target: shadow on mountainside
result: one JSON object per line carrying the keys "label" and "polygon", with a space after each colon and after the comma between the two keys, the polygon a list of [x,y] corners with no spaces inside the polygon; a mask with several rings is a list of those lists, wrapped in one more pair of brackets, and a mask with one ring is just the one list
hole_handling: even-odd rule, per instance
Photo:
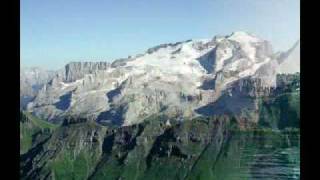
{"label": "shadow on mountainside", "polygon": [[54,104],[56,107],[57,108],[64,111],[68,109],[71,103],[72,91],[71,91],[66,94],[59,97],[60,101]]}
{"label": "shadow on mountainside", "polygon": [[248,97],[235,94],[234,95],[224,94],[216,101],[212,103],[210,103],[195,110],[197,113],[205,116],[222,115],[228,114],[230,115],[239,114],[245,109],[254,109],[254,99]]}
{"label": "shadow on mountainside", "polygon": [[101,123],[110,123],[116,125],[122,125],[122,124],[124,120],[123,116],[125,112],[125,108],[124,106],[120,106],[116,108],[111,108],[111,109],[100,113],[97,118],[96,120]]}
{"label": "shadow on mountainside", "polygon": [[207,71],[207,74],[211,74],[212,73],[214,69],[215,59],[215,49],[214,49],[210,51],[202,56],[201,56],[198,58],[197,59],[200,63],[203,68]]}
{"label": "shadow on mountainside", "polygon": [[207,79],[206,81],[205,79],[200,87],[200,89],[207,90],[214,90],[215,88],[215,79]]}
{"label": "shadow on mountainside", "polygon": [[120,94],[121,94],[121,88],[119,87],[115,89],[108,92],[106,95],[108,99],[108,101],[109,103],[113,101],[113,98]]}

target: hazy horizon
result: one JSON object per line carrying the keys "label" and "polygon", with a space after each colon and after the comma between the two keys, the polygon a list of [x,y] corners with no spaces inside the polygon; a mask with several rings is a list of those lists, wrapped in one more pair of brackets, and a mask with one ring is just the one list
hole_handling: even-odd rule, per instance
{"label": "hazy horizon", "polygon": [[202,0],[192,3],[179,0],[173,2],[169,1],[156,2],[152,1],[124,1],[120,2],[102,1],[92,3],[85,1],[47,1],[32,0],[28,1],[21,1],[21,67],[28,67],[35,66],[53,70],[61,68],[67,63],[71,61],[106,61],[110,62],[116,59],[142,53],[149,48],[164,43],[172,43],[189,39],[211,38],[217,35],[228,35],[236,31],[245,31],[254,34],[263,39],[270,41],[275,51],[288,50],[300,37],[300,4],[298,0],[272,0],[268,1],[254,0],[235,1],[227,0]]}

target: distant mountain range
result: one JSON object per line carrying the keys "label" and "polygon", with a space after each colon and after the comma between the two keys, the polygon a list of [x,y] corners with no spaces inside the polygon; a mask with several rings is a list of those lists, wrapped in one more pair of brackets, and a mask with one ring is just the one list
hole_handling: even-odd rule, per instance
{"label": "distant mountain range", "polygon": [[20,69],[20,109],[21,109],[25,108],[28,103],[33,100],[33,99],[37,94],[40,89],[53,78],[56,72],[43,69],[38,67],[34,67],[26,68],[25,67]]}

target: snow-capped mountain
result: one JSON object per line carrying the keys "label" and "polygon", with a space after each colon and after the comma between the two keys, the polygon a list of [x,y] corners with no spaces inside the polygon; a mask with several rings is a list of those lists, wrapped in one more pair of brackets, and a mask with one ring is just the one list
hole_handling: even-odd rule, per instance
{"label": "snow-capped mountain", "polygon": [[[260,87],[267,88],[276,86],[276,74],[284,71],[292,50],[297,49],[297,45],[285,54],[277,54],[273,52],[271,44],[267,41],[245,32],[235,32],[227,36],[217,36],[211,39],[191,40],[176,43],[164,44],[148,49],[145,53],[132,57],[117,60],[110,64],[106,62],[70,63],[42,88],[32,102],[28,104],[28,110],[41,117],[53,121],[58,121],[67,116],[85,116],[101,122],[106,122],[121,125],[129,125],[141,122],[145,118],[154,114],[163,113],[169,116],[184,117],[221,113],[236,113],[241,114],[241,108],[255,108],[255,102],[241,99],[244,95],[240,92],[231,90],[236,86],[242,85],[246,82],[252,82],[244,84],[257,84],[256,78]],[[297,71],[293,68],[289,68],[290,72]],[[217,103],[220,108],[216,108]]]}

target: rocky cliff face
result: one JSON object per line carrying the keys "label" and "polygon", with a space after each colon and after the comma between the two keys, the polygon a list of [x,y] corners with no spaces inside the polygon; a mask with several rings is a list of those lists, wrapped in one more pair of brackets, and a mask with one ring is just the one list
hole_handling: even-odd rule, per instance
{"label": "rocky cliff face", "polygon": [[98,71],[108,70],[106,69],[110,68],[110,63],[106,62],[71,62],[65,66],[64,73],[64,82],[73,82],[84,77],[87,74],[93,74]]}
{"label": "rocky cliff face", "polygon": [[[71,63],[66,66],[65,70],[42,88],[33,102],[29,103],[28,110],[34,114],[50,121],[59,122],[67,116],[89,117],[103,123],[122,125],[129,125],[137,123],[151,115],[162,113],[174,117],[189,118],[201,115],[212,114],[238,113],[242,111],[238,108],[251,108],[250,99],[242,97],[244,91],[239,91],[238,95],[233,97],[234,101],[227,102],[232,87],[236,88],[244,86],[251,86],[251,96],[256,96],[265,92],[268,88],[276,86],[276,76],[280,65],[287,61],[283,56],[281,61],[272,51],[270,43],[255,36],[244,32],[236,32],[230,35],[215,37],[211,39],[197,40],[190,40],[182,42],[165,44],[151,48],[143,54],[118,60],[111,64],[105,63]],[[235,110],[228,110],[224,108],[212,109],[211,105],[217,107],[237,101]],[[256,79],[252,82],[245,79]]]}

